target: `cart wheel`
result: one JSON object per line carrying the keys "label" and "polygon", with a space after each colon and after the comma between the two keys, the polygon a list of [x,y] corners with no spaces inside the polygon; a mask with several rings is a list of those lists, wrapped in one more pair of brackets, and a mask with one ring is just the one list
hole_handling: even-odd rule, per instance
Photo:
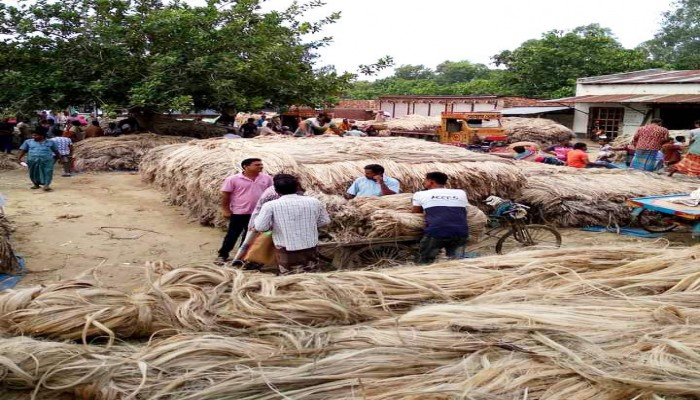
{"label": "cart wheel", "polygon": [[415,257],[415,251],[410,247],[405,245],[392,243],[394,244],[380,244],[363,247],[351,253],[346,259],[343,265],[345,268],[358,269],[372,267],[386,267],[400,264],[410,260]]}
{"label": "cart wheel", "polygon": [[645,230],[652,233],[660,233],[669,232],[677,228],[678,226],[673,216],[659,212],[647,209],[643,209],[638,216],[638,221],[641,227]]}
{"label": "cart wheel", "polygon": [[560,233],[555,229],[549,226],[534,224],[530,224],[522,227],[520,232],[516,234],[516,230],[510,230],[499,239],[496,245],[496,252],[499,254],[507,254],[514,251],[520,250],[525,248],[529,250],[552,249],[561,247],[562,239]]}

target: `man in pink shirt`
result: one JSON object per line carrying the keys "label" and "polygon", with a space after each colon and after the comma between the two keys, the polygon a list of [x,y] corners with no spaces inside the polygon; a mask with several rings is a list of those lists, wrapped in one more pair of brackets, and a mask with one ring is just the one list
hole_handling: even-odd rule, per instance
{"label": "man in pink shirt", "polygon": [[244,172],[230,176],[225,179],[221,189],[222,195],[222,212],[225,217],[230,219],[228,230],[221,247],[218,252],[217,264],[222,264],[229,260],[229,256],[240,236],[242,242],[245,238],[246,232],[252,214],[259,199],[264,191],[274,183],[269,175],[263,173],[263,162],[257,158],[250,158],[242,161],[241,165]]}

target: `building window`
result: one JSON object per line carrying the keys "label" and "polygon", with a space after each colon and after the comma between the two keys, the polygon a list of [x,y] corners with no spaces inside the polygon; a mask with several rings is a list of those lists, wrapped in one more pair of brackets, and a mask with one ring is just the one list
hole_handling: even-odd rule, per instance
{"label": "building window", "polygon": [[618,135],[623,122],[624,114],[624,108],[620,107],[591,107],[589,114],[589,123],[588,127],[589,135],[593,138],[597,131],[600,129],[605,132],[605,135],[610,138],[616,138]]}

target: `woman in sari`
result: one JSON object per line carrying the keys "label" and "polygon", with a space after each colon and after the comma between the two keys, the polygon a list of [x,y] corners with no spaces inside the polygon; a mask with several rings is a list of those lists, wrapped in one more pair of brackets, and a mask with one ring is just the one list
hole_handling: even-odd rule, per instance
{"label": "woman in sari", "polygon": [[45,132],[35,132],[32,139],[26,140],[20,147],[20,151],[17,162],[21,163],[25,155],[27,155],[27,161],[29,172],[29,177],[33,184],[32,189],[37,189],[43,186],[44,191],[52,191],[50,186],[52,182],[55,156],[60,159],[57,144],[53,141],[47,140]]}

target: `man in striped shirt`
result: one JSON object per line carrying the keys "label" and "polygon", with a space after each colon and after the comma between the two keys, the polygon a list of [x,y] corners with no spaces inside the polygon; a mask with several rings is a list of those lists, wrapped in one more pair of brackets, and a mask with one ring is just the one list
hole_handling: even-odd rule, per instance
{"label": "man in striped shirt", "polygon": [[276,249],[276,256],[279,267],[280,274],[287,274],[295,272],[309,272],[315,269],[317,260],[318,228],[330,224],[330,219],[324,205],[318,200],[312,197],[298,195],[299,183],[295,177],[287,175],[285,176],[276,176],[273,183],[276,192],[280,195],[280,199],[269,201],[264,204],[254,222],[255,230],[262,232],[272,230],[272,239]]}

